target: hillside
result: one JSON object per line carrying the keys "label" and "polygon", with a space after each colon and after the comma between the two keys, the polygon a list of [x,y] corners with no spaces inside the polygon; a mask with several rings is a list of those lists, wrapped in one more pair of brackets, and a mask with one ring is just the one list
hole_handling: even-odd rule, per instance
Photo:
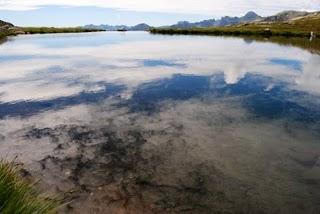
{"label": "hillside", "polygon": [[[251,23],[246,25],[242,25],[234,26],[234,28],[257,31],[258,30],[264,30],[268,29],[272,32],[277,33],[282,33],[280,32],[286,33],[304,36],[310,36],[310,32],[314,32],[314,34],[320,36],[320,13],[306,13],[300,12],[302,13],[297,13],[293,15],[292,13],[281,13],[280,16],[275,16],[264,19],[262,21],[255,23]],[[277,21],[270,21],[271,20],[279,20]],[[266,20],[270,20],[267,23]]]}
{"label": "hillside", "polygon": [[243,16],[241,17],[235,17],[225,16],[220,19],[210,19],[192,23],[185,21],[178,22],[177,24],[169,26],[171,28],[187,29],[191,28],[200,27],[210,27],[225,26],[234,25],[242,23],[246,23],[255,21],[261,19],[262,17],[252,11],[250,11]]}
{"label": "hillside", "polygon": [[[294,15],[289,17],[287,15],[273,16],[273,18],[265,18],[261,20],[249,23],[239,24],[230,26],[220,27],[211,27],[203,28],[197,27],[189,29],[162,28],[152,29],[150,33],[173,34],[192,34],[215,35],[250,35],[273,36],[302,37],[310,37],[311,33],[309,32],[313,32],[315,36],[320,37],[320,12],[313,13],[307,13],[302,16],[300,15],[298,16]],[[265,20],[284,20],[282,21],[267,21]]]}
{"label": "hillside", "polygon": [[10,23],[0,20],[0,29],[7,29],[11,27],[14,27],[14,25]]}
{"label": "hillside", "polygon": [[260,22],[284,22],[289,21],[295,18],[302,17],[309,15],[311,13],[304,11],[284,11],[275,15],[263,18]]}
{"label": "hillside", "polygon": [[0,39],[2,39],[10,35],[15,35],[18,31],[18,30],[13,24],[0,20]]}
{"label": "hillside", "polygon": [[218,27],[235,26],[245,24],[249,24],[253,23],[260,24],[270,24],[290,22],[296,19],[310,17],[314,16],[318,14],[317,12],[295,11],[284,11],[274,15],[266,17],[262,17],[252,11],[250,11],[241,17],[235,17],[225,16],[220,19],[212,19],[204,20],[199,22],[195,22],[181,21],[174,25],[159,27],[165,29],[171,28],[176,29],[186,29],[199,28]]}

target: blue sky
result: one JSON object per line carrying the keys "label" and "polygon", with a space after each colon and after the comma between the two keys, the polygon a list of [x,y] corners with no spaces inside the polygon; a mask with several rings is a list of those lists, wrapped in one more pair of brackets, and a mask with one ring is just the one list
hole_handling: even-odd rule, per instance
{"label": "blue sky", "polygon": [[261,15],[271,15],[284,10],[306,10],[311,11],[320,10],[320,0],[222,0],[127,0],[0,0],[0,19],[8,21],[20,26],[77,26],[87,24],[121,24],[132,25],[144,22],[154,26],[172,24],[182,20],[193,21],[201,20],[211,18],[218,18],[224,15],[235,16],[239,16],[243,15],[248,11],[252,10]]}
{"label": "blue sky", "polygon": [[131,11],[94,7],[76,7],[54,6],[46,6],[38,9],[24,11],[16,10],[18,11],[6,10],[0,10],[0,19],[14,23],[15,25],[24,26],[76,26],[88,24],[109,24],[116,25],[120,24],[133,25],[144,22],[156,26],[164,25],[174,23],[178,21],[185,20],[195,21],[209,18],[211,17],[208,15],[186,14],[180,13],[148,12],[140,11]]}

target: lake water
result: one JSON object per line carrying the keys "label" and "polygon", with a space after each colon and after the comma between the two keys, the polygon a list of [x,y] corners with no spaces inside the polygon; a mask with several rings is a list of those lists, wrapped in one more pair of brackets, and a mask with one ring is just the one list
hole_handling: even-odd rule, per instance
{"label": "lake water", "polygon": [[24,163],[24,175],[40,179],[38,186],[44,192],[57,193],[68,192],[67,198],[73,202],[63,208],[61,212],[74,213],[293,213],[320,213],[320,55],[306,49],[250,39],[201,36],[174,36],[152,35],[140,32],[105,32],[101,33],[17,36],[0,45],[0,158]]}

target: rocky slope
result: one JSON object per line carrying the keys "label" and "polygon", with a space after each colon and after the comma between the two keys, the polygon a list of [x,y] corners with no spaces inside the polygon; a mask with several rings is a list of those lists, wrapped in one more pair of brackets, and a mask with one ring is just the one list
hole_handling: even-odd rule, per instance
{"label": "rocky slope", "polygon": [[262,22],[284,22],[289,21],[296,18],[300,17],[304,17],[309,15],[313,13],[311,13],[304,11],[284,11],[275,15],[263,18],[261,21]]}
{"label": "rocky slope", "polygon": [[10,23],[0,20],[0,39],[3,38],[4,38],[11,35],[23,34],[25,33],[21,28],[17,27]]}
{"label": "rocky slope", "polygon": [[13,27],[14,27],[14,25],[10,23],[0,20],[0,31],[3,30],[7,30]]}
{"label": "rocky slope", "polygon": [[0,41],[5,38],[9,35],[10,35],[10,30],[9,30],[10,28],[15,27],[10,23],[5,22],[1,20],[0,21]]}
{"label": "rocky slope", "polygon": [[211,19],[198,22],[192,23],[185,21],[179,22],[176,24],[169,27],[173,28],[180,28],[184,29],[198,27],[204,27],[223,26],[233,25],[237,24],[251,22],[261,19],[261,16],[252,11],[248,12],[248,13],[241,17],[235,17],[225,16],[220,19]]}

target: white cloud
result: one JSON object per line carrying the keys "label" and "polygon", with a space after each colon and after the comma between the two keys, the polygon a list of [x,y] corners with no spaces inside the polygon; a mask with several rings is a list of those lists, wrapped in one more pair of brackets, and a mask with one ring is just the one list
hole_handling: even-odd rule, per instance
{"label": "white cloud", "polygon": [[30,10],[49,5],[74,6],[93,6],[107,8],[113,8],[123,10],[139,11],[160,12],[196,13],[210,15],[228,15],[244,13],[249,10],[254,10],[262,14],[267,14],[274,13],[279,11],[292,9],[297,10],[320,10],[320,0],[225,0],[223,1],[213,0],[137,0],[132,1],[126,0],[40,0],[0,0],[0,9],[5,10]]}

